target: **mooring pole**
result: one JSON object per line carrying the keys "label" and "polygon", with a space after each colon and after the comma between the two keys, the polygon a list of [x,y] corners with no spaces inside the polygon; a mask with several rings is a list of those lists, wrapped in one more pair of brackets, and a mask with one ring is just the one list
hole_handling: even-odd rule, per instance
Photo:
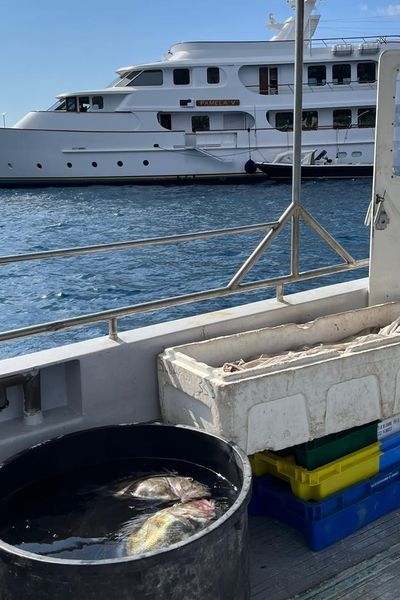
{"label": "mooring pole", "polygon": [[292,219],[291,270],[293,275],[298,275],[299,271],[299,250],[300,212],[297,208],[301,202],[301,162],[302,140],[302,104],[303,82],[303,65],[304,43],[304,0],[297,0],[296,5],[296,24],[295,47],[295,82],[294,105],[293,155],[292,180],[292,203],[296,206]]}

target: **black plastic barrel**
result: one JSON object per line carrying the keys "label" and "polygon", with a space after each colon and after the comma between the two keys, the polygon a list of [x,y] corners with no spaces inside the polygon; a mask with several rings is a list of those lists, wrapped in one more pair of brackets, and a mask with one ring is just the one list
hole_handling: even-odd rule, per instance
{"label": "black plastic barrel", "polygon": [[95,466],[138,456],[171,458],[193,462],[219,473],[238,488],[238,495],[232,506],[220,518],[188,540],[162,550],[138,556],[96,561],[68,560],[43,556],[24,551],[0,540],[0,600],[216,600],[245,600],[249,599],[247,507],[251,491],[251,472],[247,458],[238,447],[217,437],[188,427],[157,424],[129,424],[85,430],[48,441],[21,453],[4,463],[0,469],[0,494],[4,497],[32,483],[78,468]]}

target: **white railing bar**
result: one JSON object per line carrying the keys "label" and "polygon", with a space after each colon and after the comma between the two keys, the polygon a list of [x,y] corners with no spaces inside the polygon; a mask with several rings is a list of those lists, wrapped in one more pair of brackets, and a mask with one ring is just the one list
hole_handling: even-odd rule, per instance
{"label": "white railing bar", "polygon": [[185,242],[200,239],[247,233],[269,229],[273,229],[278,226],[278,222],[264,223],[237,227],[217,230],[213,230],[170,236],[151,238],[97,245],[86,246],[52,250],[46,251],[5,256],[0,257],[0,265],[21,262],[56,258],[76,255],[80,255],[129,249],[153,245],[160,245]]}

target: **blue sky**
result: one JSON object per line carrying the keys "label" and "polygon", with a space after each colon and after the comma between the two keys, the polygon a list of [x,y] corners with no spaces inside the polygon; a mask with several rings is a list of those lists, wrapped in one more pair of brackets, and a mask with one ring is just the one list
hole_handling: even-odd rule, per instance
{"label": "blue sky", "polygon": [[[146,0],[92,0],[57,2],[46,0],[3,0],[1,4],[0,27],[0,113],[7,112],[6,122],[9,127],[30,110],[46,109],[53,104],[57,93],[102,87],[113,80],[117,67],[158,59],[165,53],[173,42],[186,40],[249,39],[267,39],[272,34],[266,28],[267,16],[271,11],[279,22],[293,13],[284,0]],[[321,0],[319,10],[322,16],[318,37],[385,34],[400,34],[400,3],[377,0]]]}

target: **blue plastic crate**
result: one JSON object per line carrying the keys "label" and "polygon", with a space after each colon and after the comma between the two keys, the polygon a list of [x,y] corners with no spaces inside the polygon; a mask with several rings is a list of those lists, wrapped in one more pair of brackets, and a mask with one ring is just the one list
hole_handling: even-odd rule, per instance
{"label": "blue plastic crate", "polygon": [[382,440],[381,441],[381,450],[383,454],[380,458],[380,471],[385,470],[395,464],[400,462],[400,431]]}
{"label": "blue plastic crate", "polygon": [[344,538],[385,514],[400,507],[400,462],[389,469],[363,482],[357,484],[320,502],[304,501],[294,496],[287,484],[271,476],[265,476],[257,478],[253,489],[253,496],[249,506],[249,514],[253,516],[260,515],[267,515],[289,524],[304,534],[310,548],[315,551],[320,550]]}

